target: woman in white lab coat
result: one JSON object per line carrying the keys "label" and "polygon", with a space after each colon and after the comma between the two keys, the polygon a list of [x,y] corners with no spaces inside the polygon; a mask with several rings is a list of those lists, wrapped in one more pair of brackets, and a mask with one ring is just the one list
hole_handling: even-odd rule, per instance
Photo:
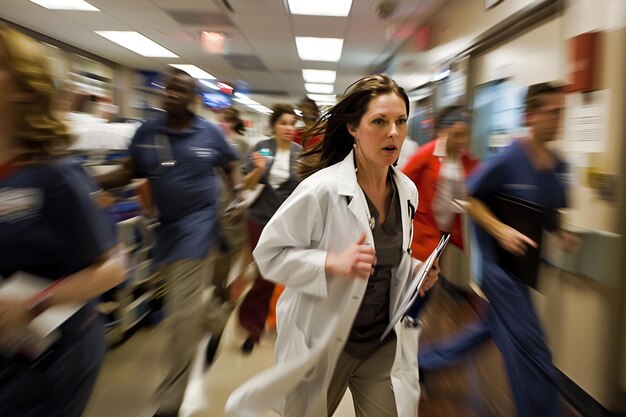
{"label": "woman in white lab coat", "polygon": [[[418,194],[413,183],[393,166],[398,157],[406,134],[409,102],[405,91],[386,75],[363,77],[351,86],[339,103],[324,115],[308,134],[324,134],[324,141],[304,154],[300,172],[305,179],[266,225],[254,255],[261,273],[286,287],[277,305],[276,367],[257,375],[233,393],[227,404],[227,411],[233,416],[257,416],[268,407],[284,416],[295,417],[332,415],[349,386],[353,397],[357,416],[387,416],[416,417],[418,408],[419,386],[416,356],[420,327],[407,320],[398,322],[391,333],[381,341],[383,331],[398,308],[399,301],[410,282],[418,262],[410,256],[413,217]],[[427,291],[437,279],[438,266],[434,266],[422,289]]]}

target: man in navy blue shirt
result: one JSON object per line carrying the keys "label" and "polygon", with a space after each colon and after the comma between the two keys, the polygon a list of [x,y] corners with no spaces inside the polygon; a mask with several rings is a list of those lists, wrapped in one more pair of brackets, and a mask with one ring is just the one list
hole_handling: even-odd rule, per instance
{"label": "man in navy blue shirt", "polygon": [[130,159],[126,161],[124,170],[98,179],[105,188],[123,184],[133,177],[148,178],[159,216],[155,260],[169,287],[166,300],[168,340],[165,348],[169,370],[157,393],[159,407],[155,416],[176,416],[183,399],[193,355],[201,334],[200,321],[203,309],[201,297],[207,278],[207,260],[210,252],[219,241],[217,231],[217,211],[218,191],[214,167],[224,168],[234,190],[239,190],[240,178],[237,161],[240,155],[228,144],[220,129],[189,111],[189,106],[194,98],[195,80],[184,71],[176,70],[166,84],[164,106],[166,116],[145,122],[136,132],[129,149]]}

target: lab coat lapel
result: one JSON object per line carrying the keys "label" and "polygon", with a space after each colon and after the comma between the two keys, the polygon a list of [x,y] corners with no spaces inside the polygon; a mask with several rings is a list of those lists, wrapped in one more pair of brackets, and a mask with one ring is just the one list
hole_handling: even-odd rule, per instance
{"label": "lab coat lapel", "polygon": [[356,218],[361,226],[361,232],[366,232],[366,242],[374,246],[372,231],[369,222],[371,215],[362,190],[358,185],[356,176],[353,152],[350,152],[346,158],[341,163],[338,179],[340,183],[338,189],[339,194],[345,197],[349,210]]}
{"label": "lab coat lapel", "polygon": [[401,175],[394,166],[392,167],[393,173],[393,179],[395,182],[401,209],[401,213],[403,236],[402,245],[403,255],[401,263],[398,268],[396,275],[396,279],[397,287],[393,288],[391,302],[391,313],[395,312],[406,287],[409,277],[411,265],[410,258],[413,227],[413,218],[415,210],[411,201],[411,197],[408,193],[409,187],[403,182],[407,179]]}
{"label": "lab coat lapel", "polygon": [[411,197],[407,192],[408,188],[403,182],[405,179],[399,175],[397,168],[392,167],[393,173],[393,178],[395,182],[401,209],[403,236],[403,242],[402,247],[404,252],[408,250],[410,256],[410,246],[412,238],[412,226],[415,209],[411,201]]}

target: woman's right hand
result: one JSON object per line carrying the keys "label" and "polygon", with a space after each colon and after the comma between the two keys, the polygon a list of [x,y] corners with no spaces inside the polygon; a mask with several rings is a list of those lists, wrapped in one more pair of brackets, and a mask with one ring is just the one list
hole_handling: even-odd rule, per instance
{"label": "woman's right hand", "polygon": [[337,253],[329,251],[326,258],[325,269],[328,274],[346,277],[355,277],[363,279],[367,279],[371,272],[372,268],[375,264],[376,260],[374,248],[370,245],[364,243],[366,238],[365,233],[362,233],[358,239],[347,247],[343,252]]}
{"label": "woman's right hand", "polygon": [[270,158],[267,157],[262,155],[258,152],[253,152],[250,157],[254,167],[264,171],[266,170],[268,162],[269,162]]}
{"label": "woman's right hand", "polygon": [[507,251],[517,256],[522,256],[526,254],[527,248],[529,246],[537,248],[537,243],[525,235],[508,225],[502,224],[495,233],[495,237],[501,247]]}
{"label": "woman's right hand", "polygon": [[23,300],[7,299],[0,299],[0,334],[10,330],[22,328],[27,326],[33,318],[30,313],[27,303]]}

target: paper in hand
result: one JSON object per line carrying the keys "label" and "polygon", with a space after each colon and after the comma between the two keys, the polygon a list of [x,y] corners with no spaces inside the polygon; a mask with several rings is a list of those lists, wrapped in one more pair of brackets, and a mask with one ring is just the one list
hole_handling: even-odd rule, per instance
{"label": "paper in hand", "polygon": [[[84,305],[84,303],[74,303],[55,306],[47,310],[35,318],[28,327],[0,334],[0,352],[8,356],[19,352],[26,353],[31,357],[36,358],[55,342],[57,341],[60,335],[57,329]],[[0,284],[0,298],[21,299],[27,299],[46,289],[52,283],[45,279],[22,272],[17,272]]]}
{"label": "paper in hand", "polygon": [[417,298],[421,287],[425,281],[436,259],[440,257],[450,238],[450,235],[446,233],[442,237],[437,246],[427,259],[412,272],[412,280],[407,291],[402,298],[394,315],[390,320],[389,324],[381,337],[381,341],[385,338],[393,328],[397,322],[401,320]]}

